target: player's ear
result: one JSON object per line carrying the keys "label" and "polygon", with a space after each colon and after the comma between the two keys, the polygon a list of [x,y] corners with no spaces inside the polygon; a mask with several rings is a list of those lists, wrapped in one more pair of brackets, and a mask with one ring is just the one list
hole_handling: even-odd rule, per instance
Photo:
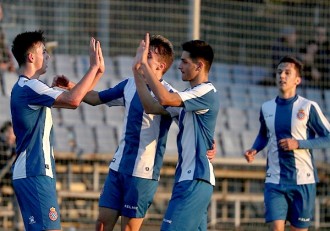
{"label": "player's ear", "polygon": [[299,75],[296,79],[296,85],[299,85],[300,84],[302,80],[300,76]]}
{"label": "player's ear", "polygon": [[28,62],[32,62],[31,63],[34,61],[34,54],[31,52],[29,52],[26,57],[26,61]]}
{"label": "player's ear", "polygon": [[161,62],[158,67],[159,69],[164,70],[166,67],[166,63],[162,62]]}
{"label": "player's ear", "polygon": [[198,61],[197,64],[196,70],[198,71],[202,70],[203,66],[204,68],[204,63],[202,61]]}

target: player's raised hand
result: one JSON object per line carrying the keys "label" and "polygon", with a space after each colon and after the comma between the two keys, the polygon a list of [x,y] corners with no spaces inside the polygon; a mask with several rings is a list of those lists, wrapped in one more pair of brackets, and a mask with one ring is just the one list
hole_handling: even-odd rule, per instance
{"label": "player's raised hand", "polygon": [[146,64],[147,64],[149,51],[150,40],[150,36],[149,33],[146,33],[144,43],[143,51],[141,55],[141,63]]}
{"label": "player's raised hand", "polygon": [[98,41],[96,45],[98,46],[98,50],[99,62],[100,63],[98,72],[103,74],[105,71],[105,64],[103,55],[101,45],[102,44]]}
{"label": "player's raised hand", "polygon": [[95,67],[99,68],[100,66],[100,62],[99,51],[100,47],[99,42],[92,37],[90,40],[90,49],[89,53],[90,57],[90,68],[95,68]]}
{"label": "player's raised hand", "polygon": [[133,61],[132,68],[133,72],[136,71],[138,71],[141,65],[141,59],[143,58],[141,58],[143,51],[143,50],[145,46],[145,41],[143,40],[141,40],[139,45],[136,51],[136,54]]}

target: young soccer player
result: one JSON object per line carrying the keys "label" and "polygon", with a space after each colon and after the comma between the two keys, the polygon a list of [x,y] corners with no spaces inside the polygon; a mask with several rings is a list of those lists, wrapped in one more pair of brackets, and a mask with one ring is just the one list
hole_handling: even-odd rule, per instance
{"label": "young soccer player", "polygon": [[57,201],[56,186],[55,166],[52,137],[53,129],[52,124],[51,107],[69,108],[74,109],[78,107],[86,93],[93,87],[104,72],[104,63],[100,43],[93,38],[90,41],[90,68],[82,79],[69,91],[65,92],[51,88],[39,80],[39,77],[46,72],[48,62],[50,57],[45,48],[45,39],[42,31],[33,31],[19,34],[15,37],[12,46],[12,52],[19,65],[18,73],[19,73],[18,81],[13,87],[11,94],[11,110],[13,126],[16,137],[16,150],[17,158],[12,167],[13,173],[13,186],[22,213],[24,224],[26,230],[61,230],[59,205]]}
{"label": "young soccer player", "polygon": [[315,204],[316,190],[316,184],[318,181],[317,171],[313,156],[313,149],[318,148],[330,148],[330,125],[317,103],[297,95],[296,88],[301,83],[302,65],[295,57],[285,56],[280,61],[277,67],[276,74],[276,81],[278,88],[278,97],[266,102],[261,106],[260,117],[260,129],[252,148],[248,150],[244,153],[245,157],[249,163],[254,160],[256,154],[268,145],[266,175],[264,195],[265,207],[265,216],[266,222],[270,224],[271,230],[276,231],[284,231],[286,220],[290,222],[290,231],[306,231],[312,222]]}

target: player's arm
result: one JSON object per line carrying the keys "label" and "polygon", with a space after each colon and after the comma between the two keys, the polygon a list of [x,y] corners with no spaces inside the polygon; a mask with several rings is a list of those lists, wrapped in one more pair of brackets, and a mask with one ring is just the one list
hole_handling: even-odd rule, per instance
{"label": "player's arm", "polygon": [[[279,141],[283,143],[288,142],[287,146],[289,147],[290,143],[294,142],[298,143],[296,148],[301,149],[313,149],[330,148],[330,126],[329,122],[322,112],[319,106],[317,105],[312,105],[310,109],[310,111],[308,125],[310,127],[316,132],[318,136],[312,139],[300,140],[290,139],[282,141]],[[292,150],[294,149],[289,149]]]}
{"label": "player's arm", "polygon": [[244,156],[248,162],[249,163],[251,163],[255,158],[255,157],[259,151],[263,150],[267,145],[269,140],[267,132],[267,128],[262,112],[260,112],[260,126],[258,134],[251,148],[247,150],[244,152]]}
{"label": "player's arm", "polygon": [[169,92],[159,81],[154,75],[154,74],[148,63],[149,39],[149,33],[146,33],[144,44],[142,44],[141,49],[137,52],[142,52],[139,56],[141,59],[140,64],[141,62],[141,67],[140,67],[142,71],[144,76],[146,79],[149,86],[155,95],[161,105],[166,106],[183,106],[183,102],[181,98],[178,93],[173,92]]}
{"label": "player's arm", "polygon": [[74,109],[78,107],[88,91],[92,85],[96,75],[98,73],[100,66],[100,60],[101,60],[100,56],[102,52],[101,51],[100,43],[93,38],[91,38],[90,43],[90,66],[87,72],[81,80],[74,86],[68,91],[65,91],[57,97],[54,103],[53,107],[70,108]]}
{"label": "player's arm", "polygon": [[132,69],[135,81],[137,91],[141,102],[146,113],[151,114],[160,114],[167,115],[169,114],[151,95],[149,90],[148,89],[141,70],[140,69],[141,64],[140,63],[140,56],[142,53],[142,48],[145,42],[141,41],[140,45],[137,49],[136,57],[135,58],[132,67]]}
{"label": "player's arm", "polygon": [[[60,75],[61,76],[56,76],[53,80],[52,87],[57,87],[70,91],[76,84],[68,79],[66,76]],[[97,91],[92,90],[88,92],[87,93],[83,99],[84,102],[88,104],[93,106],[98,105],[103,103],[100,99]]]}

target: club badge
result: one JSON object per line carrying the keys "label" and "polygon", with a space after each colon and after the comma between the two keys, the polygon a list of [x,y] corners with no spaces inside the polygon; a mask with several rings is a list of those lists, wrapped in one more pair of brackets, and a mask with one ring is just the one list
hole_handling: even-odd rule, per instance
{"label": "club badge", "polygon": [[303,120],[304,119],[306,115],[303,109],[300,109],[297,114],[297,118],[300,120]]}
{"label": "club badge", "polygon": [[58,214],[55,208],[53,207],[51,207],[49,212],[49,216],[50,220],[54,221],[57,220],[58,216]]}

